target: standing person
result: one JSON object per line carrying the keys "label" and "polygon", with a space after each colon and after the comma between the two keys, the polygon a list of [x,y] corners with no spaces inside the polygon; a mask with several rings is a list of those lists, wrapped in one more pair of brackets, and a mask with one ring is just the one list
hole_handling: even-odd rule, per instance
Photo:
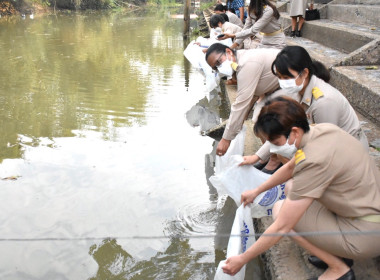
{"label": "standing person", "polygon": [[227,0],[226,4],[227,8],[227,10],[231,11],[232,10],[240,19],[243,24],[245,21],[244,3],[244,0]]}
{"label": "standing person", "polygon": [[258,34],[262,35],[261,43],[261,47],[268,47],[281,49],[286,46],[285,37],[284,33],[281,27],[281,23],[279,19],[280,15],[276,7],[268,0],[251,0],[249,5],[248,12],[248,16],[244,27],[242,31],[235,34],[231,34],[225,33],[224,37],[220,38],[220,40],[230,38],[236,38],[236,42],[231,46],[234,49],[240,45],[244,39]]}
{"label": "standing person", "polygon": [[[272,72],[278,77],[280,86],[287,93],[298,93],[299,97],[299,102],[305,111],[310,124],[325,123],[331,123],[336,125],[347,132],[360,141],[366,151],[369,150],[368,140],[364,132],[361,127],[360,122],[354,110],[342,93],[328,83],[330,75],[325,66],[317,61],[313,61],[305,49],[299,46],[287,46],[278,54],[272,65]],[[270,157],[270,147],[269,143],[265,143],[254,155],[244,157],[244,161],[241,165],[253,164],[261,160],[265,162]]]}
{"label": "standing person", "polygon": [[[245,264],[270,248],[282,238],[278,233],[283,234],[301,232],[309,232],[313,234],[303,236],[292,235],[293,239],[302,247],[325,263],[328,267],[318,279],[355,280],[355,273],[342,259],[372,258],[380,255],[379,234],[363,235],[367,232],[380,232],[380,174],[373,160],[358,141],[346,132],[332,124],[325,123],[309,126],[305,112],[301,105],[294,100],[281,98],[283,100],[274,100],[263,108],[254,127],[255,132],[265,138],[282,153],[296,154],[293,158],[256,189],[244,192],[241,197],[241,202],[245,205],[253,202],[257,191],[263,191],[291,179],[286,187],[287,199],[276,202],[273,212],[274,221],[254,244],[242,254],[228,258],[222,268],[224,272],[233,275],[237,273]],[[318,232],[331,232],[339,234],[325,235]]]}
{"label": "standing person", "polygon": [[[291,32],[291,37],[296,37],[294,36],[300,37],[302,36],[301,31],[303,25],[305,20],[305,16],[307,3],[307,0],[291,0],[290,14],[292,23]],[[298,19],[298,27],[296,32],[297,21]]]}
{"label": "standing person", "polygon": [[231,140],[233,140],[241,129],[244,121],[247,117],[254,104],[259,98],[272,93],[279,88],[278,80],[271,70],[271,66],[279,50],[275,49],[262,49],[240,50],[236,52],[224,45],[219,43],[215,43],[208,48],[206,55],[206,61],[213,69],[227,76],[231,76],[236,73],[237,85],[237,96],[235,101],[231,107],[231,111],[223,136],[218,145],[215,153],[220,156],[224,155],[229,148]]}
{"label": "standing person", "polygon": [[226,14],[228,17],[230,22],[234,24],[239,26],[239,27],[243,28],[244,26],[241,20],[233,13],[227,10],[227,7],[222,4],[217,4],[214,9],[214,13],[217,14]]}

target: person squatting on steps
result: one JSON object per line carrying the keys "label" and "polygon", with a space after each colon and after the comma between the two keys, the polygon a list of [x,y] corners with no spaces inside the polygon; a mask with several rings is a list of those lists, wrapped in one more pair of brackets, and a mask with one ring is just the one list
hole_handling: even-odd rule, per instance
{"label": "person squatting on steps", "polygon": [[[328,267],[318,279],[323,280],[329,279],[350,280],[356,279],[354,272],[342,259],[372,258],[380,255],[380,247],[378,243],[380,227],[380,174],[373,160],[360,142],[345,131],[333,124],[323,123],[309,126],[308,118],[301,104],[291,98],[277,97],[263,107],[254,128],[255,134],[264,138],[280,153],[295,155],[265,182],[256,189],[244,192],[241,196],[241,201],[245,206],[253,201],[258,194],[286,181],[286,199],[277,202],[273,210],[274,222],[255,243],[242,254],[228,258],[222,269],[226,273],[234,275],[248,262],[270,248],[282,238],[278,233],[314,232],[310,235],[291,235],[299,245],[324,262]],[[317,234],[329,231],[336,234]],[[365,234],[365,232],[377,232],[377,234]]]}
{"label": "person squatting on steps", "polygon": [[219,38],[219,40],[230,38],[236,38],[236,40],[230,48],[235,49],[242,44],[243,40],[257,35],[261,36],[261,41],[258,47],[267,48],[276,48],[281,49],[286,46],[285,37],[284,33],[281,27],[280,15],[275,5],[268,0],[251,0],[248,9],[248,16],[246,22],[242,31],[234,34],[228,33],[224,33],[224,37]]}
{"label": "person squatting on steps", "polygon": [[[370,151],[367,138],[361,127],[360,122],[354,110],[342,93],[328,83],[330,76],[329,72],[323,64],[317,61],[313,61],[308,53],[304,48],[297,46],[288,46],[279,52],[272,65],[272,73],[278,77],[280,86],[287,94],[299,102],[304,109],[307,117],[310,124],[323,123],[331,123],[336,125],[350,134],[360,141],[366,151]],[[254,164],[260,160],[265,162],[275,150],[270,148],[269,142],[267,142],[253,155],[249,156],[245,156],[242,165]],[[280,92],[268,96],[269,99],[279,96]]]}
{"label": "person squatting on steps", "polygon": [[208,48],[206,55],[206,60],[210,67],[222,75],[229,77],[236,75],[237,85],[237,96],[235,101],[231,106],[231,112],[222,138],[217,147],[216,154],[220,156],[224,155],[229,148],[231,140],[233,140],[241,129],[243,124],[256,101],[261,97],[268,95],[279,89],[278,80],[271,70],[271,66],[275,58],[279,51],[278,49],[255,49],[234,51],[223,44],[215,43]]}

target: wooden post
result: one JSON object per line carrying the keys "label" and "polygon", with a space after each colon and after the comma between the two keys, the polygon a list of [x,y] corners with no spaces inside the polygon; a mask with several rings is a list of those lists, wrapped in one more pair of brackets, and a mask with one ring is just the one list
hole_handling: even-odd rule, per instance
{"label": "wooden post", "polygon": [[184,38],[188,38],[189,37],[190,27],[190,10],[191,0],[183,0],[185,1],[184,14],[184,25],[183,36]]}

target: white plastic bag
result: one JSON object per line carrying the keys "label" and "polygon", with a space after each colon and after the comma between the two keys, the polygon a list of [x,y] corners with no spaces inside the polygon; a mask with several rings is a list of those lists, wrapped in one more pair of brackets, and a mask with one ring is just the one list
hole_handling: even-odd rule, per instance
{"label": "white plastic bag", "polygon": [[[245,252],[249,247],[253,245],[256,240],[254,235],[254,231],[250,207],[241,205],[236,211],[234,222],[232,226],[231,233],[228,244],[227,251],[227,258],[238,255]],[[245,264],[238,273],[233,276],[228,275],[223,272],[222,268],[225,264],[225,261],[221,261],[218,266],[215,276],[214,280],[244,280],[245,274]]]}
{"label": "white plastic bag", "polygon": [[230,159],[232,157],[230,156],[239,155],[243,155],[244,151],[244,147],[246,131],[246,127],[244,124],[241,130],[237,135],[234,140],[231,141],[229,148],[226,153],[222,156],[216,156],[215,163],[215,175],[221,174],[223,172],[229,168],[234,165],[234,161]]}
{"label": "white plastic bag", "polygon": [[[226,194],[234,200],[237,206],[240,206],[241,195],[244,191],[251,190],[257,187],[268,179],[270,175],[262,172],[251,165],[239,166],[239,164],[243,161],[243,157],[236,154],[235,156],[229,157],[227,162],[224,162],[224,170],[213,175],[209,179],[213,186],[217,189],[218,195],[224,195]],[[279,200],[285,199],[284,189],[285,185],[284,183],[273,188],[258,195],[251,206],[252,216],[254,218],[259,218],[272,215],[272,209],[275,202]]]}
{"label": "white plastic bag", "polygon": [[[194,67],[199,71],[205,76],[206,88],[207,91],[210,92],[214,89],[217,88],[220,82],[220,78],[218,74],[214,72],[208,64],[205,59],[205,54],[202,50],[203,48],[196,44],[193,39],[188,45],[184,51],[184,55],[189,61],[192,65]],[[209,44],[204,42],[200,42],[200,44]],[[204,38],[206,41],[208,40]],[[207,45],[204,47],[208,47]]]}

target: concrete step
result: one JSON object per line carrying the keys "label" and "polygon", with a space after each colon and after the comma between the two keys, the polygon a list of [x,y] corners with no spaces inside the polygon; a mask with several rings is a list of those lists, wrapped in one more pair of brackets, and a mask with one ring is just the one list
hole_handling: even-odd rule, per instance
{"label": "concrete step", "polygon": [[[375,28],[373,27],[356,24],[349,24],[337,21],[326,19],[320,19],[322,20],[306,21],[302,29],[302,37],[308,39],[325,46],[339,51],[344,53],[349,54],[363,47],[372,42],[380,39],[380,29]],[[290,34],[291,28],[291,17],[285,13],[281,13],[282,26],[284,27],[286,34]]]}
{"label": "concrete step", "polygon": [[337,4],[333,3],[327,5],[327,18],[331,20],[335,20],[343,22],[353,23],[371,26],[378,27],[380,26],[380,17],[378,16],[380,12],[380,3],[372,5],[360,4],[361,5],[353,4]]}
{"label": "concrete step", "polygon": [[373,66],[342,66],[332,67],[331,72],[331,78],[330,83],[344,94],[352,106],[364,116],[376,125],[380,127],[380,65],[378,65],[376,69],[372,69]]}

